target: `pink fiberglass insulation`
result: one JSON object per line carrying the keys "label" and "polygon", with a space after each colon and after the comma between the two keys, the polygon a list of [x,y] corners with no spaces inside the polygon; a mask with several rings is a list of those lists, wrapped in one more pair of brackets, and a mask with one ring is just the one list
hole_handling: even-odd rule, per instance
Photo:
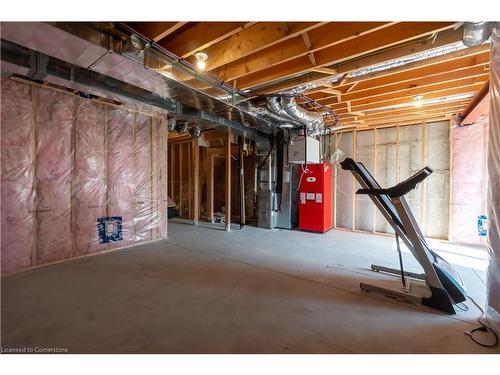
{"label": "pink fiberglass insulation", "polygon": [[34,87],[34,101],[37,145],[36,168],[37,214],[37,264],[42,264],[72,257],[71,208],[71,184],[73,164],[72,147],[73,112],[75,98],[65,93],[43,88]]}
{"label": "pink fiberglass insulation", "polygon": [[75,161],[73,183],[73,213],[75,248],[76,256],[105,250],[106,246],[99,243],[97,231],[97,218],[106,216],[105,146],[104,142],[105,122],[105,109],[104,105],[84,100],[77,100],[77,113],[75,121]]}
{"label": "pink fiberglass insulation", "polygon": [[[164,157],[165,138],[164,120],[95,102],[81,99],[67,93],[2,79],[1,98],[1,188],[2,208],[1,257],[2,273],[9,273],[64,259],[121,247],[142,241],[166,237],[167,194],[165,181],[162,181],[166,161]],[[97,220],[107,216],[122,216],[122,240],[105,244],[99,243]],[[156,132],[156,142],[153,146],[153,136]]]}
{"label": "pink fiberglass insulation", "polygon": [[33,245],[33,222],[34,196],[32,185],[34,177],[33,160],[33,146],[31,87],[6,79],[2,79],[1,86],[1,236],[1,261],[2,273],[14,272],[31,266],[31,257]]}
{"label": "pink fiberglass insulation", "polygon": [[148,240],[152,239],[153,215],[152,193],[151,138],[152,121],[151,117],[143,114],[136,114],[134,124],[134,175],[135,179],[134,184],[134,233],[135,241]]}
{"label": "pink fiberglass insulation", "polygon": [[167,133],[166,128],[165,119],[158,119],[155,121],[156,129],[156,156],[157,164],[156,162],[157,192],[157,209],[154,217],[155,227],[159,238],[166,238],[167,234],[167,230],[166,226],[167,222],[167,214],[168,210],[167,203],[168,199],[167,192],[168,175],[163,173],[161,167],[161,162],[164,152],[162,145],[164,141],[166,144],[165,135]]}
{"label": "pink fiberglass insulation", "polygon": [[109,248],[116,248],[131,244],[133,241],[134,219],[134,207],[135,173],[133,147],[133,113],[122,109],[108,108],[108,177],[109,181],[108,196],[108,216],[118,216],[122,217],[122,231],[123,241],[109,243]]}
{"label": "pink fiberglass insulation", "polygon": [[478,216],[486,214],[486,190],[487,185],[486,158],[488,123],[488,117],[485,117],[468,126],[458,127],[453,127],[451,131],[453,148],[452,163],[452,183],[450,240],[454,242],[473,244],[486,244],[486,237],[479,235],[477,226]]}

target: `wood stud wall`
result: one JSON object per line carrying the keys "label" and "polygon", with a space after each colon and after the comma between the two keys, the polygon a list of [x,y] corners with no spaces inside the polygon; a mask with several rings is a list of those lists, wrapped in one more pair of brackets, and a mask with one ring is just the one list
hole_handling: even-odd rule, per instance
{"label": "wood stud wall", "polygon": [[[333,189],[333,194],[334,204],[332,205],[333,225],[335,229],[359,232],[366,232],[365,230],[357,229],[355,224],[356,212],[356,198],[355,194],[356,188],[356,179],[352,176],[352,204],[352,229],[339,227],[337,221],[337,200],[339,196],[337,193],[337,186],[338,174],[340,167],[334,164]],[[375,127],[368,129],[373,131],[373,136],[372,165],[367,166],[376,180],[377,178],[377,170],[376,166],[377,160],[377,130],[389,127],[385,126]],[[349,131],[336,132],[332,138],[331,148],[335,151],[341,133],[352,133],[352,148],[353,146],[352,158],[356,161],[357,141],[357,133],[365,130],[347,130]],[[422,182],[420,192],[420,215],[417,219],[422,228],[425,228],[426,216],[426,184]],[[424,122],[421,124],[412,124],[414,125],[422,125],[421,168],[425,167],[428,161],[426,160],[427,148],[427,131],[428,123]],[[396,151],[397,175],[397,181],[401,181],[400,172],[400,130],[401,126],[389,126],[397,129]],[[373,227],[370,232],[385,235],[388,233],[376,231],[376,207],[372,203]],[[451,162],[449,177],[451,179]],[[401,125],[405,127],[413,125]]]}
{"label": "wood stud wall", "polygon": [[[231,163],[231,146],[233,142],[233,135],[228,131],[223,138],[223,147],[216,147],[200,148],[197,141],[192,139],[186,139],[169,142],[170,168],[169,174],[170,196],[176,204],[175,212],[178,217],[192,221],[196,224],[200,221],[201,211],[205,212],[204,218],[211,223],[214,219],[215,193],[214,170],[216,157],[223,157],[225,164],[225,184],[226,230],[230,230],[231,214],[231,177],[232,172]],[[202,173],[206,174],[205,187],[206,199],[202,203],[201,179]],[[201,205],[206,204],[203,211]]]}
{"label": "wood stud wall", "polygon": [[[167,153],[162,154],[158,161],[158,146],[166,148],[168,137],[165,119],[146,112],[120,106],[119,108],[132,113],[133,118],[132,125],[132,140],[135,136],[135,117],[140,113],[149,116],[151,128],[151,159],[152,181],[151,190],[153,212],[157,213],[159,209],[166,214],[166,199],[160,202],[158,200],[158,194],[161,190],[163,197],[167,197],[168,191],[167,181],[162,177],[167,175],[168,171],[167,167],[168,157]],[[33,215],[32,234],[33,238],[31,252],[31,268],[49,264],[56,264],[77,257],[91,255],[111,248],[108,244],[102,246],[102,250],[88,254],[78,255],[76,245],[77,240],[75,230],[75,213],[73,199],[75,193],[74,186],[74,172],[72,172],[70,180],[70,218],[71,256],[60,260],[45,262],[39,262],[38,246],[39,226],[38,228],[39,217],[38,213],[39,197],[37,182],[38,178],[33,178],[31,188],[34,196],[31,214]],[[36,175],[37,163],[38,134],[36,113],[37,103],[37,98],[35,94],[35,87],[62,93],[68,95],[73,95],[65,90],[21,79],[16,80],[31,87],[30,91],[32,105],[31,116],[32,137],[30,145],[32,156],[33,175]],[[105,186],[105,200],[106,204],[104,210],[105,216],[109,216],[109,155],[109,107],[118,107],[109,103],[98,103],[102,107],[104,116],[102,125],[103,139],[103,159],[104,163],[103,178]],[[76,168],[76,122],[79,105],[78,101],[83,101],[84,99],[74,97],[70,144],[72,171]],[[166,219],[162,223],[163,227],[153,225],[151,232],[151,239],[154,240],[166,236],[168,223]],[[132,239],[134,240],[135,229],[133,225],[132,230]],[[159,220],[156,216],[152,215],[151,221]],[[136,241],[140,243],[145,241]],[[112,247],[116,249],[120,247]]]}

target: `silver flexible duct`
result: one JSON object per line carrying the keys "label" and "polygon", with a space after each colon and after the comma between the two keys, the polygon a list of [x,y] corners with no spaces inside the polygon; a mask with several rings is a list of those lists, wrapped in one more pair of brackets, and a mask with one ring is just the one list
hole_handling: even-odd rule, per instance
{"label": "silver flexible duct", "polygon": [[297,123],[297,119],[288,114],[283,108],[281,104],[280,97],[268,97],[266,103],[267,101],[267,108],[271,111],[284,118],[288,119],[289,121],[293,121],[293,123],[296,123],[299,127],[302,123]]}
{"label": "silver flexible duct", "polygon": [[262,117],[278,123],[278,127],[288,128],[292,127],[296,127],[298,124],[294,121],[290,120],[288,117],[284,117],[277,114],[265,107],[256,107],[248,103],[248,111]]}
{"label": "silver flexible duct", "polygon": [[320,113],[308,111],[298,106],[294,98],[283,97],[281,100],[281,104],[286,113],[298,121],[306,126],[307,132],[311,135],[317,134],[324,125],[324,121],[323,117]]}

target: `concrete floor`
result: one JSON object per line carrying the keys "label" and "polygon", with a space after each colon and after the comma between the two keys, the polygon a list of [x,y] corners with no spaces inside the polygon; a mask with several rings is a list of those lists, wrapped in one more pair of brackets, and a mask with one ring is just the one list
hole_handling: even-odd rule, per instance
{"label": "concrete floor", "polygon": [[[2,278],[2,347],[56,347],[79,353],[500,353],[474,345],[463,332],[472,328],[479,312],[469,300],[470,310],[450,317],[430,309],[397,302],[359,291],[359,281],[399,284],[397,279],[368,271],[369,266],[374,263],[398,267],[397,256],[392,238],[334,230],[324,235],[282,230],[272,231],[250,227],[225,233],[216,226],[203,225],[195,226],[172,222],[169,226],[169,239],[8,276]],[[484,255],[482,250],[471,250],[465,255],[452,255],[449,247],[440,254],[452,257],[472,296],[480,302],[484,301]],[[405,252],[404,257],[408,270],[419,271],[417,263]]]}

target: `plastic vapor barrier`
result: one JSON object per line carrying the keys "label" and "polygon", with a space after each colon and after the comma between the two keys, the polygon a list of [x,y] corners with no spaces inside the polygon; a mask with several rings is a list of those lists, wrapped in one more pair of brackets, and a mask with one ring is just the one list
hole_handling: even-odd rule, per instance
{"label": "plastic vapor barrier", "polygon": [[451,133],[452,139],[452,159],[451,190],[452,196],[450,208],[451,212],[450,234],[449,239],[453,242],[476,245],[486,245],[487,236],[478,230],[478,220],[487,214],[487,171],[486,162],[488,122],[488,116],[483,116],[471,125],[457,126],[452,123]]}
{"label": "plastic vapor barrier", "polygon": [[500,30],[497,28],[492,34],[492,49],[490,65],[490,113],[488,157],[489,198],[488,207],[488,250],[490,259],[487,274],[487,286],[488,290],[486,314],[491,326],[500,334]]}
{"label": "plastic vapor barrier", "polygon": [[2,273],[9,273],[44,264],[166,237],[167,210],[166,171],[166,119],[80,98],[68,93],[2,78],[1,85],[1,197],[2,201],[1,220],[1,261]]}

